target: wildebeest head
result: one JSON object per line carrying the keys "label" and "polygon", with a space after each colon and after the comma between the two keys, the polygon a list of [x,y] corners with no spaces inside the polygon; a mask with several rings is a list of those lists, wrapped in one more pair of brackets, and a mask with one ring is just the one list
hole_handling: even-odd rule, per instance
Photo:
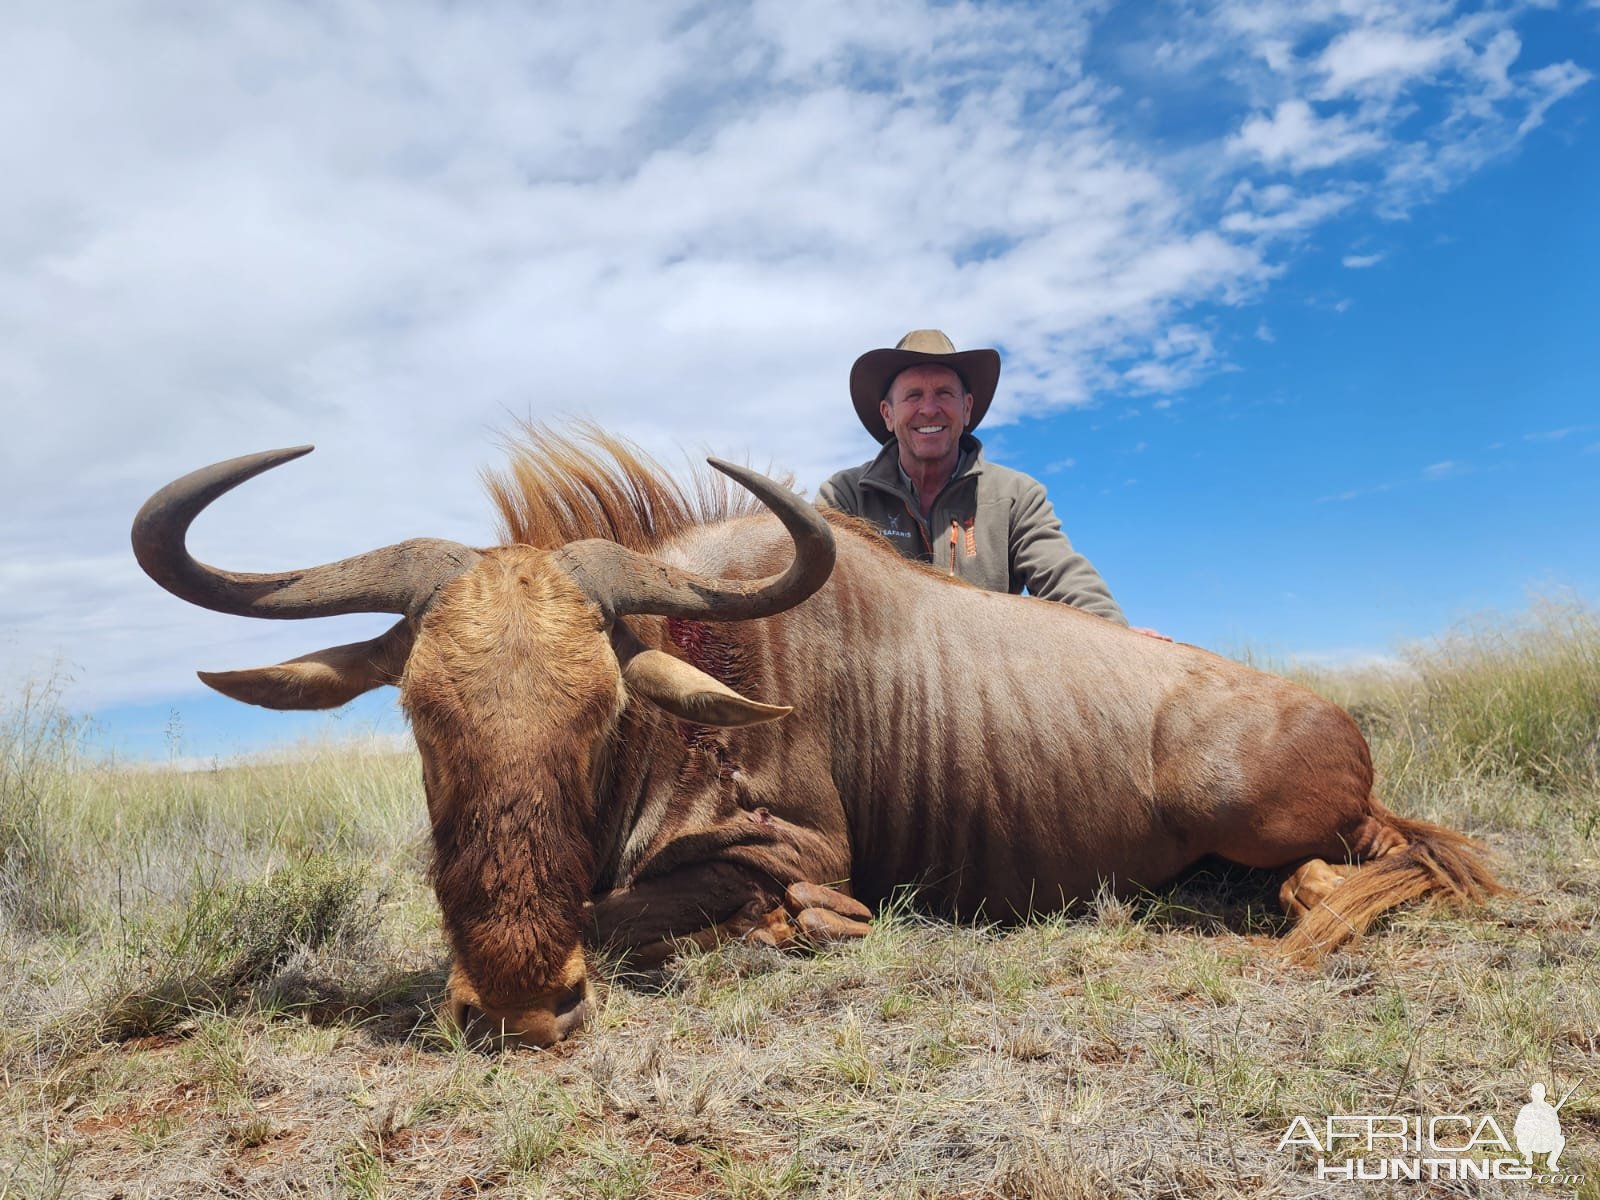
{"label": "wildebeest head", "polygon": [[596,779],[607,741],[631,693],[696,724],[736,726],[783,717],[790,709],[751,701],[682,660],[642,644],[622,618],[643,614],[716,621],[762,618],[798,604],[825,583],[835,559],[831,531],[815,510],[786,488],[750,470],[711,460],[774,511],[795,540],[795,557],[783,574],[752,581],[701,577],[611,541],[587,538],[548,549],[518,543],[480,551],[440,540],[418,539],[304,571],[244,575],[200,564],[186,552],[186,529],[207,503],[254,476],[310,451],[305,447],[246,456],[196,471],[163,488],[143,506],[132,528],[136,558],[151,577],[177,596],[218,612],[273,618],[304,618],[356,612],[391,612],[403,619],[371,641],[329,648],[275,666],[200,675],[207,684],[238,700],[279,709],[329,709],[381,684],[398,684],[420,753],[435,845],[434,882],[455,959],[446,996],[449,1015],[473,1038],[552,1045],[582,1026],[591,1005],[581,941],[582,908],[595,882]]}

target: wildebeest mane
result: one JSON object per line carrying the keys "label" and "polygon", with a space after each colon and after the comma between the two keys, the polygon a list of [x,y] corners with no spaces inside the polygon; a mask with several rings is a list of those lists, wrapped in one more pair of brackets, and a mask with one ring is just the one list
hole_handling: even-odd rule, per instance
{"label": "wildebeest mane", "polygon": [[598,538],[612,541],[646,554],[692,528],[764,510],[757,500],[724,477],[702,468],[692,471],[687,486],[636,445],[583,422],[576,436],[559,435],[539,423],[525,421],[503,440],[510,460],[502,471],[484,471],[484,481],[500,518],[498,533],[502,543],[553,549],[575,540]]}

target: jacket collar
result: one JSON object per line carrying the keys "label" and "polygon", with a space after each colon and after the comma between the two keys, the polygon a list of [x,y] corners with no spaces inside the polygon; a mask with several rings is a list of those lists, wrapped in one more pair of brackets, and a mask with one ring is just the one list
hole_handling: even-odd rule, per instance
{"label": "jacket collar", "polygon": [[[915,498],[900,469],[898,441],[891,438],[883,447],[862,475],[862,485],[890,492],[909,500]],[[955,472],[942,488],[941,493],[958,483],[981,474],[985,465],[981,442],[971,434],[963,434],[959,444],[960,452]]]}

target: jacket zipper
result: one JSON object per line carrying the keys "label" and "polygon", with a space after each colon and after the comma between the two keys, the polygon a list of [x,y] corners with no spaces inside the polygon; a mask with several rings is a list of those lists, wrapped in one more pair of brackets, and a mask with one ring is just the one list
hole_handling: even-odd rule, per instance
{"label": "jacket zipper", "polygon": [[[960,538],[958,518],[952,518],[949,533],[949,573],[953,575],[957,574],[957,548]],[[931,538],[927,526],[909,502],[902,498],[902,503],[922,538],[925,546],[928,548],[930,560],[932,557],[932,547]]]}
{"label": "jacket zipper", "polygon": [[931,538],[929,535],[927,526],[909,502],[902,498],[902,503],[921,537],[931,560],[932,554]]}

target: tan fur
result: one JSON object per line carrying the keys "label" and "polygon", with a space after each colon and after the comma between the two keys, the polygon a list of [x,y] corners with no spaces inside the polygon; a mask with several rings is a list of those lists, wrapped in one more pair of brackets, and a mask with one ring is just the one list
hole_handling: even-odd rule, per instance
{"label": "tan fur", "polygon": [[763,705],[749,700],[693,666],[663,651],[644,649],[629,659],[622,669],[623,679],[629,691],[647,699],[686,722],[721,727],[733,727],[780,719],[793,711],[787,705]]}
{"label": "tan fur", "polygon": [[575,946],[548,985],[526,996],[519,1005],[498,1008],[485,1002],[473,980],[463,971],[459,960],[452,968],[447,985],[446,1016],[474,1044],[505,1048],[523,1045],[538,1048],[550,1046],[575,1032],[592,1015],[593,1001],[582,947]]}
{"label": "tan fur", "polygon": [[[709,858],[758,864],[780,884],[797,869],[825,870],[838,852],[806,847],[806,829],[847,831],[852,890],[876,901],[905,883],[920,883],[925,900],[953,912],[999,918],[1061,906],[1109,882],[1120,891],[1159,885],[1205,853],[1267,868],[1387,858],[1352,873],[1331,907],[1319,904],[1288,948],[1303,956],[1307,940],[1325,948],[1394,904],[1430,891],[1476,900],[1496,887],[1466,838],[1391,814],[1371,797],[1372,773],[1365,742],[1341,710],[1301,688],[1190,647],[1159,644],[1057,604],[978,592],[933,569],[905,562],[869,524],[829,512],[841,548],[830,585],[800,609],[748,626],[705,626],[692,636],[692,660],[717,672],[716,664],[746,664],[724,682],[796,704],[796,713],[770,731],[724,732],[689,746],[651,842],[634,853],[663,880]],[[785,546],[771,522],[728,524],[725,505],[697,509],[646,460],[591,431],[589,452],[540,433],[515,458],[514,484],[495,493],[510,535],[536,543],[608,535],[641,550],[666,550],[690,568],[744,577],[772,571]],[[707,751],[720,763],[736,762],[753,789],[785,816],[777,843],[761,850],[739,822],[741,799],[693,764]],[[706,928],[732,912],[738,888],[698,916],[672,914],[700,885],[684,881],[649,902],[661,928]],[[645,877],[622,855],[618,897],[643,887]],[[631,790],[640,772],[631,762],[614,771],[607,786]],[[639,920],[636,904],[617,900],[620,925]],[[792,867],[774,852],[786,843],[799,853]],[[675,651],[654,624],[646,640]],[[821,647],[848,648],[835,666]]]}
{"label": "tan fur", "polygon": [[436,855],[434,881],[452,948],[484,1005],[497,1010],[513,1008],[545,989],[580,940],[580,911],[592,884],[594,819],[593,754],[621,707],[615,662],[595,607],[543,552],[514,547],[489,552],[478,567],[449,584],[424,620],[402,682],[402,694],[422,756]]}
{"label": "tan fur", "polygon": [[[570,541],[598,536],[713,578],[756,579],[783,571],[793,546],[777,522],[707,487],[692,495],[628,445],[591,430],[582,445],[531,427],[507,474],[489,480],[508,540],[443,588],[417,629],[400,685],[421,754],[435,845],[434,882],[455,959],[450,1009],[541,1044],[570,1032],[586,998],[580,941],[639,951],[719,928],[760,930],[800,883],[834,884],[873,905],[909,884],[930,907],[998,920],[1069,906],[1108,885],[1122,894],[1162,885],[1206,854],[1296,874],[1285,904],[1304,915],[1285,948],[1307,960],[1359,932],[1387,907],[1429,893],[1475,901],[1498,887],[1463,835],[1394,815],[1373,799],[1369,750],[1349,716],[1308,690],[1191,647],[1156,642],[1064,605],[979,591],[902,559],[870,526],[830,513],[839,552],[831,580],[805,604],[762,620],[726,623],[635,617],[614,631],[552,553]],[[310,655],[303,669],[270,668],[229,681],[255,695],[297,703],[381,677],[369,654]],[[614,644],[645,673],[640,686],[671,711],[628,693]],[[1340,884],[1334,863],[1364,863]],[[834,905],[810,923],[832,929]],[[691,666],[722,686],[694,683]]]}
{"label": "tan fur", "polygon": [[725,476],[698,473],[690,493],[634,446],[591,425],[581,425],[581,440],[558,436],[536,423],[521,424],[522,437],[507,444],[511,461],[504,473],[485,472],[485,484],[501,517],[500,534],[503,544],[553,549],[575,540],[599,537],[645,553],[698,526],[763,511],[748,493],[733,488]]}
{"label": "tan fur", "polygon": [[1455,901],[1477,903],[1504,891],[1482,861],[1478,845],[1470,838],[1440,826],[1394,815],[1374,801],[1375,816],[1397,836],[1397,844],[1389,851],[1367,859],[1345,876],[1344,882],[1307,910],[1283,941],[1285,955],[1302,962],[1314,962],[1333,949],[1364,934],[1378,916],[1404,902],[1430,894]]}

